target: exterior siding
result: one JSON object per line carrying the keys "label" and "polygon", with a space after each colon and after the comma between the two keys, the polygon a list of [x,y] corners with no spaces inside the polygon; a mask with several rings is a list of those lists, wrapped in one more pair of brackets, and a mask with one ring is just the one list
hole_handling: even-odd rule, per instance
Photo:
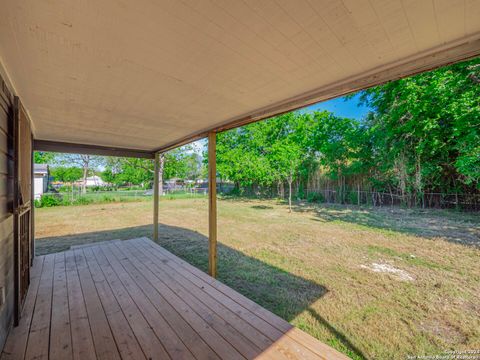
{"label": "exterior siding", "polygon": [[9,134],[11,134],[12,118],[11,95],[0,77],[0,348],[3,348],[4,343],[13,320],[14,298],[13,240],[13,216],[12,212],[13,196],[13,140]]}

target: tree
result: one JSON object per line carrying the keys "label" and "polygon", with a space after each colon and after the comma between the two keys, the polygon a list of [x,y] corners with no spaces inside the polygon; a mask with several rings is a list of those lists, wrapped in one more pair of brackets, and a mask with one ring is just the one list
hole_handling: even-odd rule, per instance
{"label": "tree", "polygon": [[56,157],[57,154],[52,152],[43,152],[35,151],[34,154],[34,163],[37,164],[51,164],[55,163]]}
{"label": "tree", "polygon": [[[154,162],[149,159],[114,157],[105,159],[105,169],[101,174],[103,180],[116,186],[124,184],[144,185],[153,183],[154,173]],[[187,146],[181,147],[160,155],[159,186],[160,193],[163,194],[163,179],[167,180],[172,178],[191,179],[195,180],[200,173],[201,165],[201,161],[196,153],[192,152],[191,146]]]}
{"label": "tree", "polygon": [[116,186],[127,184],[140,185],[151,184],[153,181],[153,175],[154,171],[153,166],[153,161],[149,159],[111,157],[106,160],[105,169],[101,175],[104,180]]}
{"label": "tree", "polygon": [[378,141],[374,146],[375,162],[381,165],[384,174],[390,169],[394,169],[396,185],[418,198],[425,190],[441,192],[458,191],[473,191],[468,187],[479,183],[480,177],[480,59],[475,59],[470,61],[453,65],[379,86],[362,92],[362,101],[374,109],[374,113],[366,121],[373,135]]}
{"label": "tree", "polygon": [[82,178],[83,170],[77,167],[65,167],[61,166],[59,167],[52,167],[50,173],[53,178],[57,181],[59,181],[65,183],[72,183]]}
{"label": "tree", "polygon": [[289,212],[291,212],[292,206],[292,185],[298,174],[299,167],[302,160],[302,154],[303,152],[299,144],[292,141],[287,137],[282,139],[282,141],[275,142],[269,149],[270,153],[271,168],[275,169],[273,177],[281,181],[287,181],[289,188],[289,195],[288,200],[289,208]]}
{"label": "tree", "polygon": [[217,168],[221,178],[233,181],[240,192],[250,188],[269,188],[277,183],[280,190],[285,182],[289,185],[291,200],[292,184],[296,181],[297,193],[302,186],[319,173],[337,188],[341,203],[345,201],[348,188],[356,184],[360,195],[360,185],[367,186],[368,191],[389,192],[393,202],[394,193],[400,194],[404,201],[410,205],[423,204],[426,192],[478,194],[480,187],[480,58],[461,63],[375,87],[361,92],[361,102],[369,106],[373,111],[361,120],[342,118],[328,112],[293,112],[218,134],[217,141]]}
{"label": "tree", "polygon": [[96,168],[104,162],[104,157],[84,154],[61,154],[57,162],[63,165],[75,165],[82,169],[82,192],[85,193],[86,191],[86,181],[90,170]]}
{"label": "tree", "polygon": [[242,128],[219,134],[217,142],[217,168],[221,177],[235,182],[237,187],[257,185],[270,186],[287,182],[289,186],[289,206],[291,210],[292,184],[301,174],[302,167],[311,167],[313,154],[307,141],[311,132],[312,118],[308,115],[295,112],[276,117],[264,122],[255,123]]}

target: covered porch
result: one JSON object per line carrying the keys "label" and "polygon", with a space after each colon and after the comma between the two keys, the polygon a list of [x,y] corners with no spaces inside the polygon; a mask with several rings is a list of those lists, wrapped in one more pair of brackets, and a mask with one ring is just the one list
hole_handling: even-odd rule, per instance
{"label": "covered porch", "polygon": [[11,330],[2,354],[2,359],[173,359],[250,359],[254,358],[277,359],[346,359],[347,357],[330,348],[237,292],[192,266],[145,237],[123,241],[113,241],[74,247],[68,251],[36,257],[32,269],[32,278],[19,325]]}
{"label": "covered porch", "polygon": [[[0,156],[2,195],[0,206],[1,285],[3,297],[0,307],[0,345],[3,359],[58,359],[257,358],[341,359],[346,357],[318,341],[214,279],[217,274],[216,137],[218,133],[373,86],[480,55],[480,3],[475,1],[438,2],[366,1],[294,2],[177,2],[173,1],[101,2],[54,1],[48,4],[32,0],[4,1],[0,7]],[[159,236],[158,192],[160,157],[169,150],[202,138],[208,138],[209,216],[209,276],[146,239],[111,242],[35,257],[32,179],[32,151],[52,151],[155,159],[154,240]]]}

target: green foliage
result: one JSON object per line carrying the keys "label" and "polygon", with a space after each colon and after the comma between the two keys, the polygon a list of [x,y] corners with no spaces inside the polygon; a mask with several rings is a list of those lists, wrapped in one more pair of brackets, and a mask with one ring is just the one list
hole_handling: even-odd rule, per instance
{"label": "green foliage", "polygon": [[35,151],[34,154],[34,163],[37,164],[52,164],[55,162],[56,158],[56,153],[50,152],[41,152]]}
{"label": "green foliage", "polygon": [[319,172],[331,180],[340,200],[355,203],[359,200],[356,187],[348,191],[345,184],[354,182],[373,190],[397,193],[414,199],[418,203],[425,192],[458,193],[475,193],[480,187],[480,58],[365,90],[361,94],[361,101],[371,108],[372,112],[361,120],[341,118],[325,111],[309,113],[294,112],[226,132],[217,135],[217,167],[220,178],[236,183],[236,193],[242,194],[242,189],[258,186],[274,187],[280,183],[297,181],[299,190],[314,174]]}
{"label": "green foliage", "polygon": [[57,181],[67,183],[71,183],[76,181],[82,178],[82,169],[77,167],[71,167],[57,166],[59,167],[54,167],[50,169],[50,173],[54,180],[55,181]]}
{"label": "green foliage", "polygon": [[62,204],[62,198],[61,196],[51,195],[44,195],[39,199],[41,200],[36,200],[35,205],[38,207],[49,207],[58,206]]}
{"label": "green foliage", "polygon": [[[376,156],[373,165],[381,169],[380,174],[394,174],[394,179],[404,192],[420,192],[426,189],[447,192],[451,190],[468,190],[470,186],[479,184],[480,172],[480,58],[470,61],[449,66],[434,71],[403,79],[364,91],[362,95],[362,100],[376,111],[366,120],[370,135],[374,139],[373,152]],[[383,181],[390,180],[384,176]]]}
{"label": "green foliage", "polygon": [[249,186],[254,184],[265,185],[272,185],[280,181],[294,180],[302,171],[304,167],[308,167],[312,160],[311,153],[308,148],[308,134],[311,118],[309,114],[290,113],[262,122],[256,123],[240,128],[218,134],[217,145],[217,170],[221,178],[233,181],[240,186]]}
{"label": "green foliage", "polygon": [[307,201],[313,203],[320,202],[324,202],[325,199],[324,198],[322,194],[315,192],[310,192],[307,197]]}
{"label": "green foliage", "polygon": [[[154,162],[149,159],[125,158],[112,158],[105,158],[105,169],[100,175],[102,180],[117,187],[127,185],[140,185],[144,188],[150,188],[154,177]],[[163,169],[163,180],[175,178],[195,180],[201,176],[201,160],[198,154],[192,151],[189,145],[173,150],[164,154]]]}
{"label": "green foliage", "polygon": [[87,205],[93,203],[94,201],[93,199],[86,197],[83,196],[79,197],[72,202],[69,203],[69,205]]}
{"label": "green foliage", "polygon": [[165,181],[174,178],[195,180],[201,177],[201,169],[202,161],[200,157],[197,153],[193,152],[191,146],[186,146],[172,150],[164,154],[165,157],[163,177]]}

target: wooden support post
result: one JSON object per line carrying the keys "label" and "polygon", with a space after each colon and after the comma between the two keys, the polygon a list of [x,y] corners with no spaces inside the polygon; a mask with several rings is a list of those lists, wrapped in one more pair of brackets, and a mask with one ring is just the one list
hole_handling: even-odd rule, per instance
{"label": "wooden support post", "polygon": [[216,192],[216,132],[210,132],[208,136],[208,169],[209,191],[209,272],[210,276],[216,278],[217,268],[217,215]]}
{"label": "wooden support post", "polygon": [[154,164],[154,176],[153,193],[154,197],[153,202],[154,202],[153,213],[153,240],[158,243],[158,229],[159,207],[159,172],[160,168],[159,163],[160,154],[158,151],[155,155]]}
{"label": "wooden support post", "polygon": [[34,143],[33,136],[32,136],[31,165],[31,176],[30,180],[31,188],[31,193],[30,226],[30,264],[32,267],[35,254],[35,225],[35,196],[34,185],[35,181],[34,164],[35,161],[34,158],[33,141]]}

